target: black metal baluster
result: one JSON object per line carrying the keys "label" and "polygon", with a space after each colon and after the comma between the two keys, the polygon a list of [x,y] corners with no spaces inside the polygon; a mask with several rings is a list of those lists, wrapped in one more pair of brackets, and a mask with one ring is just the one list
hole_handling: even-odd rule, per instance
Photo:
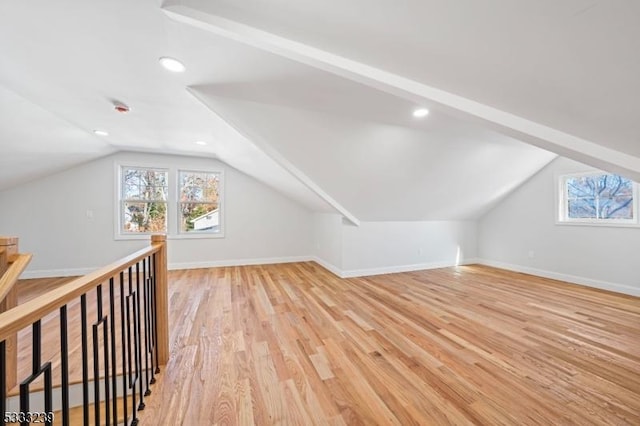
{"label": "black metal baluster", "polygon": [[[44,410],[47,414],[53,412],[53,402],[52,404],[53,396],[52,371],[50,362],[49,364],[48,362],[44,368],[45,381],[44,392]],[[44,423],[48,426],[52,426],[53,422],[51,421],[47,421]],[[39,373],[43,371],[40,369]]]}
{"label": "black metal baluster", "polygon": [[61,355],[61,386],[62,408],[62,422],[63,426],[69,426],[69,411],[70,407],[69,398],[69,373],[68,350],[68,328],[67,305],[60,308],[60,331],[61,343],[60,347]]}
{"label": "black metal baluster", "polygon": [[41,321],[39,320],[33,324],[32,329],[32,374],[36,374],[40,370],[41,362]]}
{"label": "black metal baluster", "polygon": [[[93,337],[93,369],[94,377],[93,375],[94,397],[94,411],[95,425],[100,425],[100,386],[99,369],[98,346],[98,336],[96,324],[95,322],[92,327]],[[101,285],[99,285],[96,290],[97,296],[97,304],[98,320],[100,319],[102,308],[102,300]]]}
{"label": "black metal baluster", "polygon": [[143,279],[142,283],[143,291],[143,301],[144,315],[143,317],[144,321],[144,325],[143,329],[144,333],[144,353],[145,375],[145,391],[144,395],[148,397],[151,393],[149,386],[150,377],[148,356],[149,350],[149,344],[148,333],[149,327],[148,322],[148,295],[147,272],[147,263],[146,258],[142,258],[142,275]]}
{"label": "black metal baluster", "polygon": [[152,309],[154,321],[153,327],[154,345],[154,349],[156,365],[156,374],[160,373],[158,352],[157,347],[158,336],[157,321],[157,262],[156,253],[153,253],[152,257],[153,259],[153,281],[152,285],[153,291],[153,296],[152,303],[153,305]]}
{"label": "black metal baluster", "polygon": [[93,339],[94,381],[94,409],[95,425],[101,424],[101,409],[100,386],[99,338],[98,330],[102,326],[102,341],[104,373],[105,411],[105,419],[107,426],[110,422],[110,411],[109,407],[110,395],[109,370],[109,356],[107,320],[103,313],[103,302],[102,283],[96,288],[97,298],[97,319],[93,326]]}
{"label": "black metal baluster", "polygon": [[109,285],[110,327],[111,345],[112,381],[112,413],[113,423],[117,424],[118,417],[117,412],[117,377],[116,354],[116,339],[115,316],[115,303],[114,280],[112,276],[109,281]]}
{"label": "black metal baluster", "polygon": [[0,426],[6,426],[5,418],[7,397],[7,385],[6,381],[7,377],[6,362],[6,344],[4,340],[0,342],[0,416]]}
{"label": "black metal baluster", "polygon": [[[40,338],[41,340],[40,331],[40,320],[32,325],[32,373],[31,377],[35,376],[39,368],[40,360]],[[28,379],[20,384],[20,410],[23,414],[29,412],[29,385],[30,381]],[[28,426],[28,421],[22,421],[20,426]]]}
{"label": "black metal baluster", "polygon": [[147,350],[150,358],[151,367],[150,369],[151,377],[150,384],[154,384],[156,382],[155,375],[154,352],[155,345],[154,338],[154,316],[152,300],[153,300],[153,275],[152,256],[147,257],[148,276],[146,282],[147,286],[146,305],[146,310],[148,314],[147,326],[148,344]]}
{"label": "black metal baluster", "polygon": [[109,403],[111,399],[111,394],[109,373],[110,361],[109,355],[108,324],[108,318],[103,315],[102,294],[102,285],[99,286],[100,298],[99,306],[100,312],[100,323],[103,329],[103,353],[104,375],[105,401],[104,409],[105,411],[105,425],[110,425],[110,410]]}
{"label": "black metal baluster", "polygon": [[121,339],[122,367],[123,389],[123,413],[125,424],[128,420],[128,408],[127,385],[127,373],[130,373],[130,370],[127,370],[126,346],[125,321],[125,309],[124,280],[124,271],[121,271],[119,276],[120,292],[120,309],[121,331]]}
{"label": "black metal baluster", "polygon": [[[28,426],[30,420],[26,414],[29,413],[30,399],[29,385],[34,381],[44,372],[45,378],[44,397],[45,405],[45,409],[48,413],[52,411],[52,386],[51,365],[50,361],[41,366],[41,347],[42,343],[41,334],[41,321],[39,320],[32,325],[32,374],[23,381],[20,385],[20,411],[24,416],[23,420],[20,425]],[[46,424],[50,425],[53,423],[48,421]]]}
{"label": "black metal baluster", "polygon": [[87,317],[86,294],[81,295],[81,330],[82,352],[82,376],[83,406],[83,417],[84,425],[89,425],[89,391],[88,352],[87,329]]}
{"label": "black metal baluster", "polygon": [[[136,350],[134,346],[134,365],[131,364],[132,358],[131,350],[132,348],[132,336],[131,327],[133,326],[133,339],[134,345],[136,341],[135,336],[135,320],[136,316],[135,311],[135,302],[136,294],[133,289],[133,284],[132,267],[128,267],[128,282],[129,294],[127,297],[127,303],[126,307],[127,311],[127,331],[129,379],[129,385],[132,390],[132,413],[133,417],[131,426],[136,426],[138,422],[136,404],[136,383],[138,379],[137,374],[138,376],[137,364],[135,356]],[[133,367],[136,368],[135,375],[133,374]],[[133,315],[134,324],[130,323]]]}
{"label": "black metal baluster", "polygon": [[136,292],[135,303],[136,301],[135,310],[135,330],[136,364],[136,369],[138,373],[139,387],[139,396],[140,402],[137,410],[142,410],[145,408],[143,383],[142,376],[142,358],[141,323],[140,292],[140,265],[139,261],[136,265]]}

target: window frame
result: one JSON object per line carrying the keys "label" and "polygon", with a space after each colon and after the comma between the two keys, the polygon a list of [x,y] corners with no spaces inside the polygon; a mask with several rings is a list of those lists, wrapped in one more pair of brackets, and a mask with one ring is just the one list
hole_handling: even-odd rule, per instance
{"label": "window frame", "polygon": [[[176,212],[176,231],[174,237],[179,239],[200,238],[224,238],[224,220],[225,216],[224,211],[225,202],[224,195],[224,185],[225,179],[223,170],[184,168],[177,168],[175,181],[176,197],[175,214]],[[207,231],[193,231],[189,232],[181,230],[181,203],[180,199],[181,189],[180,172],[193,173],[214,174],[218,175],[219,184],[218,185],[218,202],[219,228],[219,232]],[[202,204],[211,204],[207,202],[202,202]]]}
{"label": "window frame", "polygon": [[[155,232],[143,233],[123,233],[124,213],[121,208],[122,202],[122,174],[123,168],[166,170],[168,174],[167,186],[168,192],[166,203],[167,207],[167,227],[166,234],[168,239],[205,239],[224,238],[226,217],[225,210],[225,170],[221,167],[179,167],[163,162],[133,161],[123,161],[115,160],[114,165],[114,186],[113,203],[114,218],[113,222],[114,234],[114,240],[146,240]],[[219,195],[220,233],[209,232],[180,233],[179,194],[179,171],[196,171],[202,173],[215,173],[219,175],[220,182],[219,187]]]}
{"label": "window frame", "polygon": [[149,202],[149,200],[135,200],[125,199],[123,196],[124,183],[123,178],[123,169],[151,170],[166,172],[167,186],[167,198],[163,201],[154,201],[164,203],[166,207],[165,228],[164,233],[169,233],[170,186],[170,171],[168,168],[144,164],[132,165],[123,163],[116,165],[116,199],[115,208],[116,212],[115,219],[115,231],[116,239],[129,240],[144,239],[148,239],[150,235],[161,231],[139,232],[126,232],[123,227],[125,222],[124,203],[128,202]]}
{"label": "window frame", "polygon": [[605,174],[610,175],[618,175],[615,173],[595,169],[588,171],[565,173],[556,175],[556,194],[555,198],[556,204],[556,225],[615,227],[640,227],[640,215],[639,184],[632,180],[632,207],[634,214],[634,219],[605,219],[583,218],[568,218],[568,200],[566,188],[566,183],[568,179],[589,176],[596,176]]}

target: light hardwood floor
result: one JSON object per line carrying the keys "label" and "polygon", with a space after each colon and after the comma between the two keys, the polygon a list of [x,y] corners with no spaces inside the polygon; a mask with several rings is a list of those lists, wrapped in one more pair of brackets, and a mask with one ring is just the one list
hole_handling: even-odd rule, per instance
{"label": "light hardwood floor", "polygon": [[140,413],[142,425],[250,424],[271,425],[474,424],[545,425],[578,424],[640,425],[640,299],[480,266],[471,266],[343,280],[311,262],[281,265],[236,267],[171,272],[170,277],[171,359],[147,401],[147,408]]}

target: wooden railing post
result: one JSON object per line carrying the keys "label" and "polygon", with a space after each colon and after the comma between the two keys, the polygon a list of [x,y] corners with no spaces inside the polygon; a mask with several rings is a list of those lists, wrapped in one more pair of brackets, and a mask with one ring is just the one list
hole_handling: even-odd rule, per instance
{"label": "wooden railing post", "polygon": [[[5,340],[6,348],[6,376],[7,390],[15,387],[17,383],[17,332]],[[0,277],[7,271],[9,264],[15,260],[18,254],[18,237],[0,237],[0,250],[3,254],[0,257]],[[17,287],[14,285],[3,300],[0,300],[0,313],[7,311],[17,306]]]}
{"label": "wooden railing post", "polygon": [[166,235],[152,235],[151,240],[152,245],[161,245],[160,249],[157,253],[156,258],[156,301],[157,323],[157,341],[158,361],[160,365],[166,365],[169,359],[169,317],[168,312],[169,308],[168,299],[168,279],[167,250]]}

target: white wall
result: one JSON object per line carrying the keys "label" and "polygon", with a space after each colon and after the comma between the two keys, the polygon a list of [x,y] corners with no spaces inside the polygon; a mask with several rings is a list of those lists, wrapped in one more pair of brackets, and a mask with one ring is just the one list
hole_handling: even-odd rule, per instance
{"label": "white wall", "polygon": [[[14,235],[20,238],[21,251],[33,253],[34,257],[26,276],[49,276],[86,273],[87,269],[102,266],[147,245],[148,241],[132,241],[114,240],[115,200],[115,163],[167,166],[191,169],[208,169],[223,170],[225,174],[225,237],[212,239],[170,239],[169,244],[169,267],[193,267],[232,264],[307,259],[312,254],[313,228],[313,215],[308,210],[252,178],[220,162],[211,159],[131,153],[118,153],[0,193],[0,235]],[[93,211],[93,218],[87,218],[87,210]]]}
{"label": "white wall", "polygon": [[479,255],[484,262],[491,265],[635,295],[640,295],[640,274],[638,268],[640,257],[640,228],[563,225],[556,224],[556,175],[591,170],[589,167],[565,158],[558,158],[510,195],[481,219],[478,226],[479,240]]}
{"label": "white wall", "polygon": [[475,222],[435,221],[407,222],[361,222],[360,227],[344,223],[339,215],[316,214],[314,222],[315,234],[315,257],[321,264],[340,276],[349,277],[435,268],[467,263],[475,260],[477,249]]}
{"label": "white wall", "polygon": [[435,268],[463,264],[475,259],[477,250],[475,221],[423,221],[421,222],[362,222],[359,227],[344,224],[343,231],[343,276],[357,276]]}
{"label": "white wall", "polygon": [[343,220],[341,215],[335,214],[324,214],[316,213],[314,216],[314,252],[317,262],[338,275],[341,275],[342,265],[342,236]]}

